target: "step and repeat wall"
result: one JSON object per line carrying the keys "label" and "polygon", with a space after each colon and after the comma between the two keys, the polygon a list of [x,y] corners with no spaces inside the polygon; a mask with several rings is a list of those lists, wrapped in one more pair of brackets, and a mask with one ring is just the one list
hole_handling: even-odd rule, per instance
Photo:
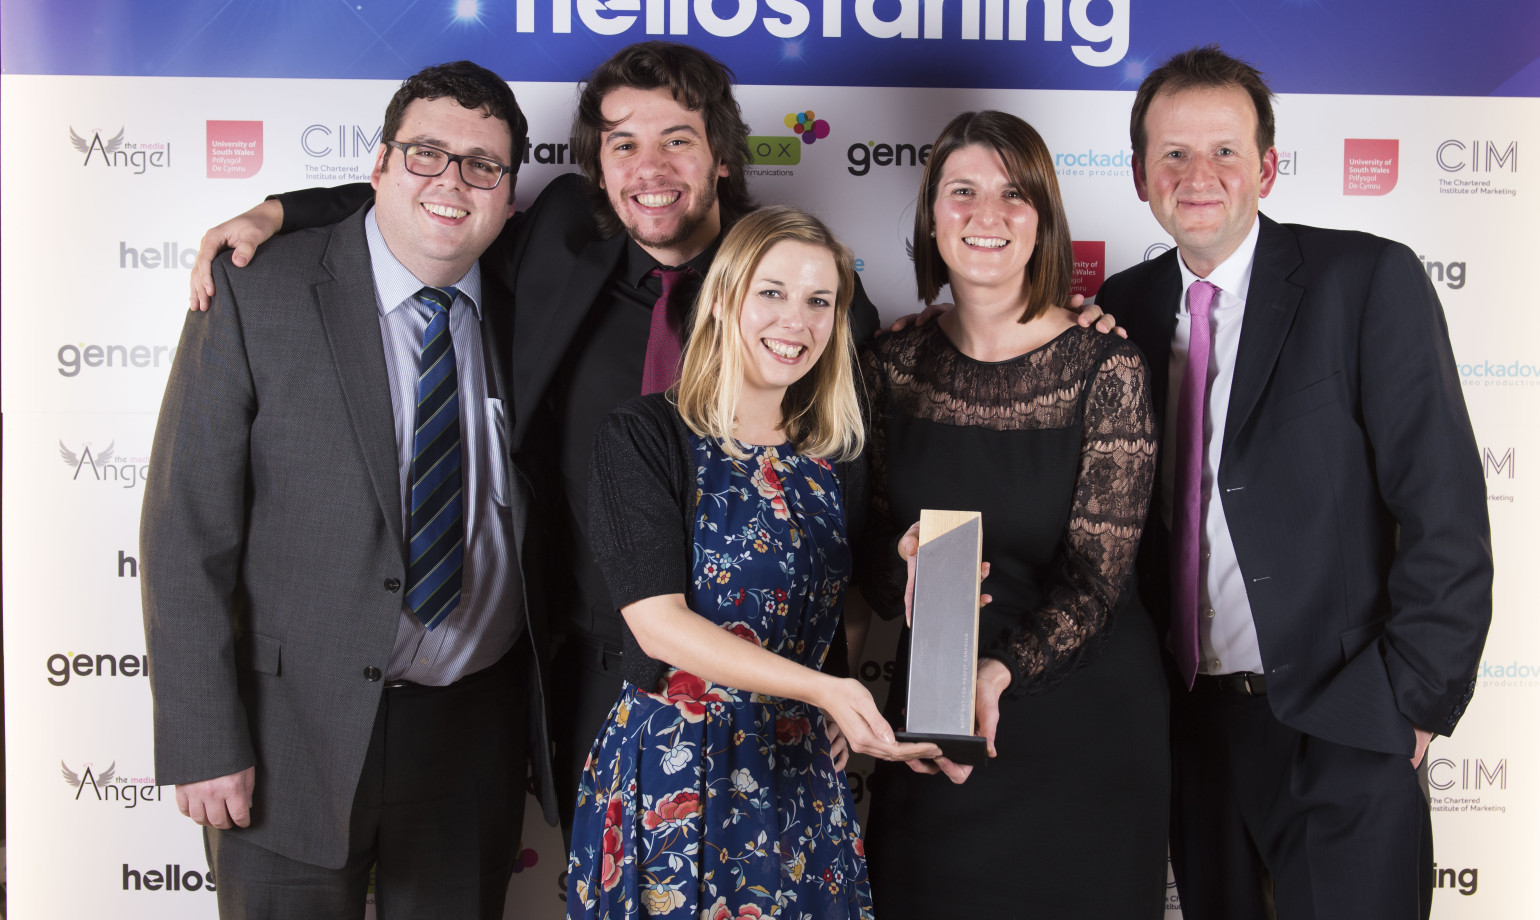
{"label": "step and repeat wall", "polygon": [[[1172,246],[1133,190],[1127,124],[1132,92],[1147,71],[1175,51],[1211,40],[1262,68],[1278,91],[1279,180],[1263,209],[1277,220],[1359,229],[1405,241],[1419,255],[1443,302],[1487,476],[1497,574],[1495,615],[1473,703],[1454,738],[1438,739],[1428,753],[1437,860],[1436,919],[1540,917],[1540,774],[1540,622],[1524,580],[1539,549],[1540,479],[1529,466],[1540,454],[1540,328],[1530,271],[1540,238],[1540,10],[1526,0],[1448,5],[1437,1],[1253,5],[1204,0],[536,0],[308,5],[9,1],[0,9],[3,285],[0,302],[8,895],[13,917],[213,918],[216,904],[200,835],[154,776],[149,695],[139,601],[138,517],[156,414],[183,320],[189,271],[202,230],[278,190],[366,179],[381,143],[382,112],[399,79],[428,64],[469,57],[509,78],[531,123],[531,151],[518,179],[518,202],[526,206],[551,177],[573,169],[568,135],[578,79],[617,48],[654,37],[695,43],[734,68],[753,141],[752,190],[762,202],[799,204],[823,216],[855,251],[865,287],[889,319],[917,308],[907,249],[921,164],[938,129],[959,110],[1000,107],[1032,121],[1052,149],[1075,240],[1077,283],[1090,296],[1106,276]],[[554,919],[564,913],[561,836],[531,818],[507,916]],[[860,674],[881,695],[890,684],[894,629],[877,628]],[[852,764],[852,790],[863,799],[868,764]]]}

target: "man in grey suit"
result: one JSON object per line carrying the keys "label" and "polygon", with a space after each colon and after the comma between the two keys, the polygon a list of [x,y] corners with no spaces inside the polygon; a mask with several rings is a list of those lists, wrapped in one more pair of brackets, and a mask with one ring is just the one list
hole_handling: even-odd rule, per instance
{"label": "man in grey suit", "polygon": [[539,674],[541,625],[529,618],[518,557],[526,500],[523,479],[508,461],[503,400],[509,396],[495,321],[508,314],[505,293],[477,262],[513,211],[514,176],[527,142],[527,124],[505,81],[472,63],[427,68],[405,82],[390,103],[373,176],[375,203],[342,222],[275,240],[244,272],[230,272],[228,256],[215,264],[217,310],[189,315],[161,410],[142,516],[144,614],[154,700],[157,780],[175,785],[179,809],[204,827],[223,917],[362,917],[371,866],[375,867],[378,917],[500,918],[522,824],[527,762],[534,760],[549,821],[554,817]]}

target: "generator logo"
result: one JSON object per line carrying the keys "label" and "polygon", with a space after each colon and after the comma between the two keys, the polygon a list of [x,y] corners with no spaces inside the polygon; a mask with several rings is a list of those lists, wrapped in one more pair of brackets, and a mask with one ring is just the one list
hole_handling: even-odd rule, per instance
{"label": "generator logo", "polygon": [[46,661],[49,684],[58,687],[67,686],[72,678],[107,677],[146,677],[149,663],[145,653],[121,655],[78,653],[67,652],[51,654]]}
{"label": "generator logo", "polygon": [[1383,196],[1393,190],[1397,184],[1399,171],[1399,139],[1354,139],[1344,139],[1343,194],[1349,196]]}
{"label": "generator logo", "polygon": [[114,440],[104,447],[93,447],[91,442],[84,442],[78,451],[67,446],[60,439],[58,447],[60,460],[71,472],[72,481],[108,482],[121,485],[124,489],[132,489],[142,484],[147,474],[148,457],[135,457],[121,456],[117,453]]}
{"label": "generator logo", "polygon": [[1519,145],[1517,141],[1496,141],[1488,139],[1447,139],[1438,144],[1434,152],[1435,163],[1445,175],[1437,179],[1439,194],[1473,197],[1517,198],[1516,176],[1519,171]]}
{"label": "generator logo", "polygon": [[245,178],[256,175],[260,171],[263,161],[263,121],[235,121],[207,120],[206,125],[207,151],[207,177],[224,179]]}
{"label": "generator logo", "polygon": [[142,175],[151,170],[166,169],[171,166],[171,146],[169,142],[133,142],[125,139],[126,129],[121,127],[113,134],[104,139],[100,129],[94,129],[88,140],[70,126],[69,132],[70,142],[77,152],[83,155],[82,167],[126,170],[135,175]]}
{"label": "generator logo", "polygon": [[130,810],[145,802],[161,802],[160,788],[153,777],[131,777],[119,775],[114,761],[104,768],[99,768],[87,761],[78,772],[60,760],[62,778],[65,784],[74,790],[73,798],[77,803],[82,801],[114,804]]}
{"label": "generator logo", "polygon": [[818,118],[815,112],[812,109],[784,114],[782,122],[792,134],[780,136],[773,135],[753,136],[748,137],[752,166],[757,168],[750,171],[750,175],[761,176],[785,176],[793,174],[788,170],[779,170],[775,167],[791,167],[800,164],[803,148],[829,136],[831,132],[830,123],[825,119]]}
{"label": "generator logo", "polygon": [[360,182],[369,180],[375,156],[382,140],[383,125],[349,123],[327,124],[314,123],[306,126],[300,133],[300,147],[307,160],[304,167],[306,181],[331,183],[338,182]]}

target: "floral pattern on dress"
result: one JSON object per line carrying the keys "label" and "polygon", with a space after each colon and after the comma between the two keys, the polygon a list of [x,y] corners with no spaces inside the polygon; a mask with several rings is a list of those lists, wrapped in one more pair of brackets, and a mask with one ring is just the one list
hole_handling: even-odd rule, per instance
{"label": "floral pattern on dress", "polygon": [[[569,867],[568,916],[575,918],[675,917],[681,920],[871,920],[871,904],[862,845],[845,774],[834,767],[822,713],[805,703],[739,691],[670,667],[656,688],[625,687],[591,752],[580,785]],[[810,667],[820,668],[840,623],[851,563],[838,480],[830,463],[779,447],[742,446],[753,453],[748,461],[732,457],[711,439],[691,436],[697,466],[694,556],[687,600],[692,609],[740,638]]]}

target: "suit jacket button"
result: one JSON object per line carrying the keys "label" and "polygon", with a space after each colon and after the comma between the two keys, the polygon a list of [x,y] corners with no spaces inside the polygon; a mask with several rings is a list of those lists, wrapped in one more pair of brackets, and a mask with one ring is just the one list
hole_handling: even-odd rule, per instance
{"label": "suit jacket button", "polygon": [[384,588],[388,591],[392,593],[398,592],[401,586],[401,582],[398,578],[390,577],[384,580]]}
{"label": "suit jacket button", "polygon": [[370,681],[379,681],[382,676],[382,672],[376,667],[370,666],[365,668],[364,673],[364,677]]}

